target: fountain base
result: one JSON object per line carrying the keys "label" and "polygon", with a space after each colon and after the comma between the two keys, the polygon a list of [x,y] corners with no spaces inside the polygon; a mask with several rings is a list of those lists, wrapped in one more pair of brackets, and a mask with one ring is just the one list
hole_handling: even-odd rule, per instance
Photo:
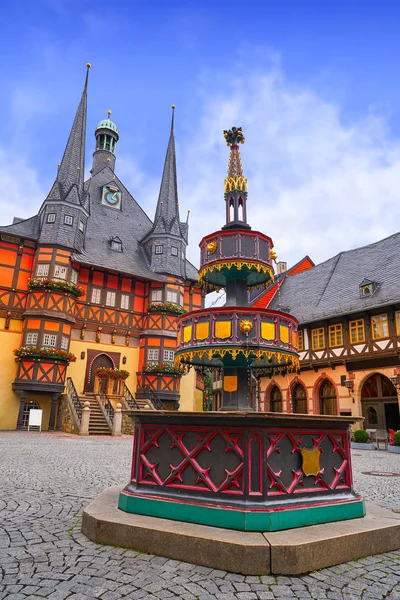
{"label": "fountain base", "polygon": [[131,483],[120,493],[119,508],[127,512],[244,531],[275,531],[361,517],[365,515],[364,500],[353,492],[349,435],[349,425],[356,420],[351,417],[317,416],[293,414],[228,412],[192,413],[148,412],[135,412],[134,452]]}

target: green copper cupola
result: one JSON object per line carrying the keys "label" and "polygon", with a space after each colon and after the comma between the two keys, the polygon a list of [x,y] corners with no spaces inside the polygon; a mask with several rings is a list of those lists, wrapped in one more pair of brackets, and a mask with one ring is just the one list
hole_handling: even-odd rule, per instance
{"label": "green copper cupola", "polygon": [[115,148],[119,138],[118,126],[110,119],[111,112],[109,109],[107,112],[107,118],[100,121],[95,129],[96,147],[93,157],[93,165],[91,173],[95,174],[103,168],[108,166],[114,171],[115,159]]}

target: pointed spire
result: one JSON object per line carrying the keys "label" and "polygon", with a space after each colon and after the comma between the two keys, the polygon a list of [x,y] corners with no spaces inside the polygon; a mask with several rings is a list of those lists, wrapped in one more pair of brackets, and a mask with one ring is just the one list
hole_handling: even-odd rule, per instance
{"label": "pointed spire", "polygon": [[175,105],[172,105],[172,114],[170,135],[159,194],[153,227],[153,231],[159,233],[171,233],[177,235],[182,236],[181,225],[179,215],[179,209],[176,168],[176,159],[174,135],[174,117]]}
{"label": "pointed spire", "polygon": [[[62,200],[67,199],[75,203],[80,202],[83,191],[85,158],[86,121],[87,111],[87,94],[89,70],[91,65],[87,63],[87,68],[84,87],[79,105],[78,106],[64,153],[63,157],[59,166],[56,179],[50,192],[48,198],[52,200]],[[70,194],[72,186],[76,185],[78,194]]]}

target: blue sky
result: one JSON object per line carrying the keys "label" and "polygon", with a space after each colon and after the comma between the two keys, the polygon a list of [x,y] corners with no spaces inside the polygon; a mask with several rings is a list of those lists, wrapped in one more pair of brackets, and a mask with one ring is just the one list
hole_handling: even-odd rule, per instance
{"label": "blue sky", "polygon": [[0,174],[5,192],[0,200],[3,223],[9,222],[14,214],[25,217],[34,214],[47,193],[61,157],[83,85],[86,62],[91,62],[88,114],[87,165],[89,170],[94,141],[93,130],[109,108],[120,130],[116,170],[140,204],[153,216],[168,136],[171,103],[177,104],[176,127],[181,216],[191,209],[190,259],[197,263],[197,244],[201,236],[222,223],[224,214],[222,188],[228,157],[221,130],[236,124],[243,126],[247,141],[242,150],[242,162],[249,181],[249,221],[273,237],[280,258],[293,264],[307,252],[317,263],[342,250],[374,241],[399,230],[400,127],[399,34],[400,3],[389,0],[382,2],[299,0],[166,1],[40,0],[2,1],[1,67],[2,131],[0,142]]}

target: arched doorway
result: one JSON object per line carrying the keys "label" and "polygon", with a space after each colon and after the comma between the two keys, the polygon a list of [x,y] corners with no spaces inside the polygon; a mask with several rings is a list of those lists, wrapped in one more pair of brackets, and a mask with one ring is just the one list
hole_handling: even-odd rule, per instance
{"label": "arched doorway", "polygon": [[24,404],[22,416],[22,428],[27,428],[28,426],[29,418],[29,414],[31,409],[40,409],[40,406],[36,401],[27,399]]}
{"label": "arched doorway", "polygon": [[307,399],[307,394],[306,390],[302,384],[297,383],[294,388],[292,393],[293,409],[293,413],[298,413],[305,414],[308,412]]}
{"label": "arched doorway", "polygon": [[270,391],[270,411],[273,412],[282,412],[282,397],[281,392],[278,386],[273,386],[271,390]]}
{"label": "arched doorway", "polygon": [[328,380],[324,380],[319,389],[319,406],[320,414],[325,415],[338,415],[337,407],[337,403],[336,392],[334,384]]}
{"label": "arched doorway", "polygon": [[400,429],[400,419],[397,393],[395,388],[389,379],[381,374],[375,373],[368,378],[364,383],[361,390],[362,413],[365,419],[363,428],[386,429],[392,429],[396,431]]}
{"label": "arched doorway", "polygon": [[96,375],[96,369],[100,367],[114,368],[114,364],[110,357],[105,354],[99,354],[92,362],[90,366],[89,374],[86,391],[90,393],[94,391],[94,383]]}

